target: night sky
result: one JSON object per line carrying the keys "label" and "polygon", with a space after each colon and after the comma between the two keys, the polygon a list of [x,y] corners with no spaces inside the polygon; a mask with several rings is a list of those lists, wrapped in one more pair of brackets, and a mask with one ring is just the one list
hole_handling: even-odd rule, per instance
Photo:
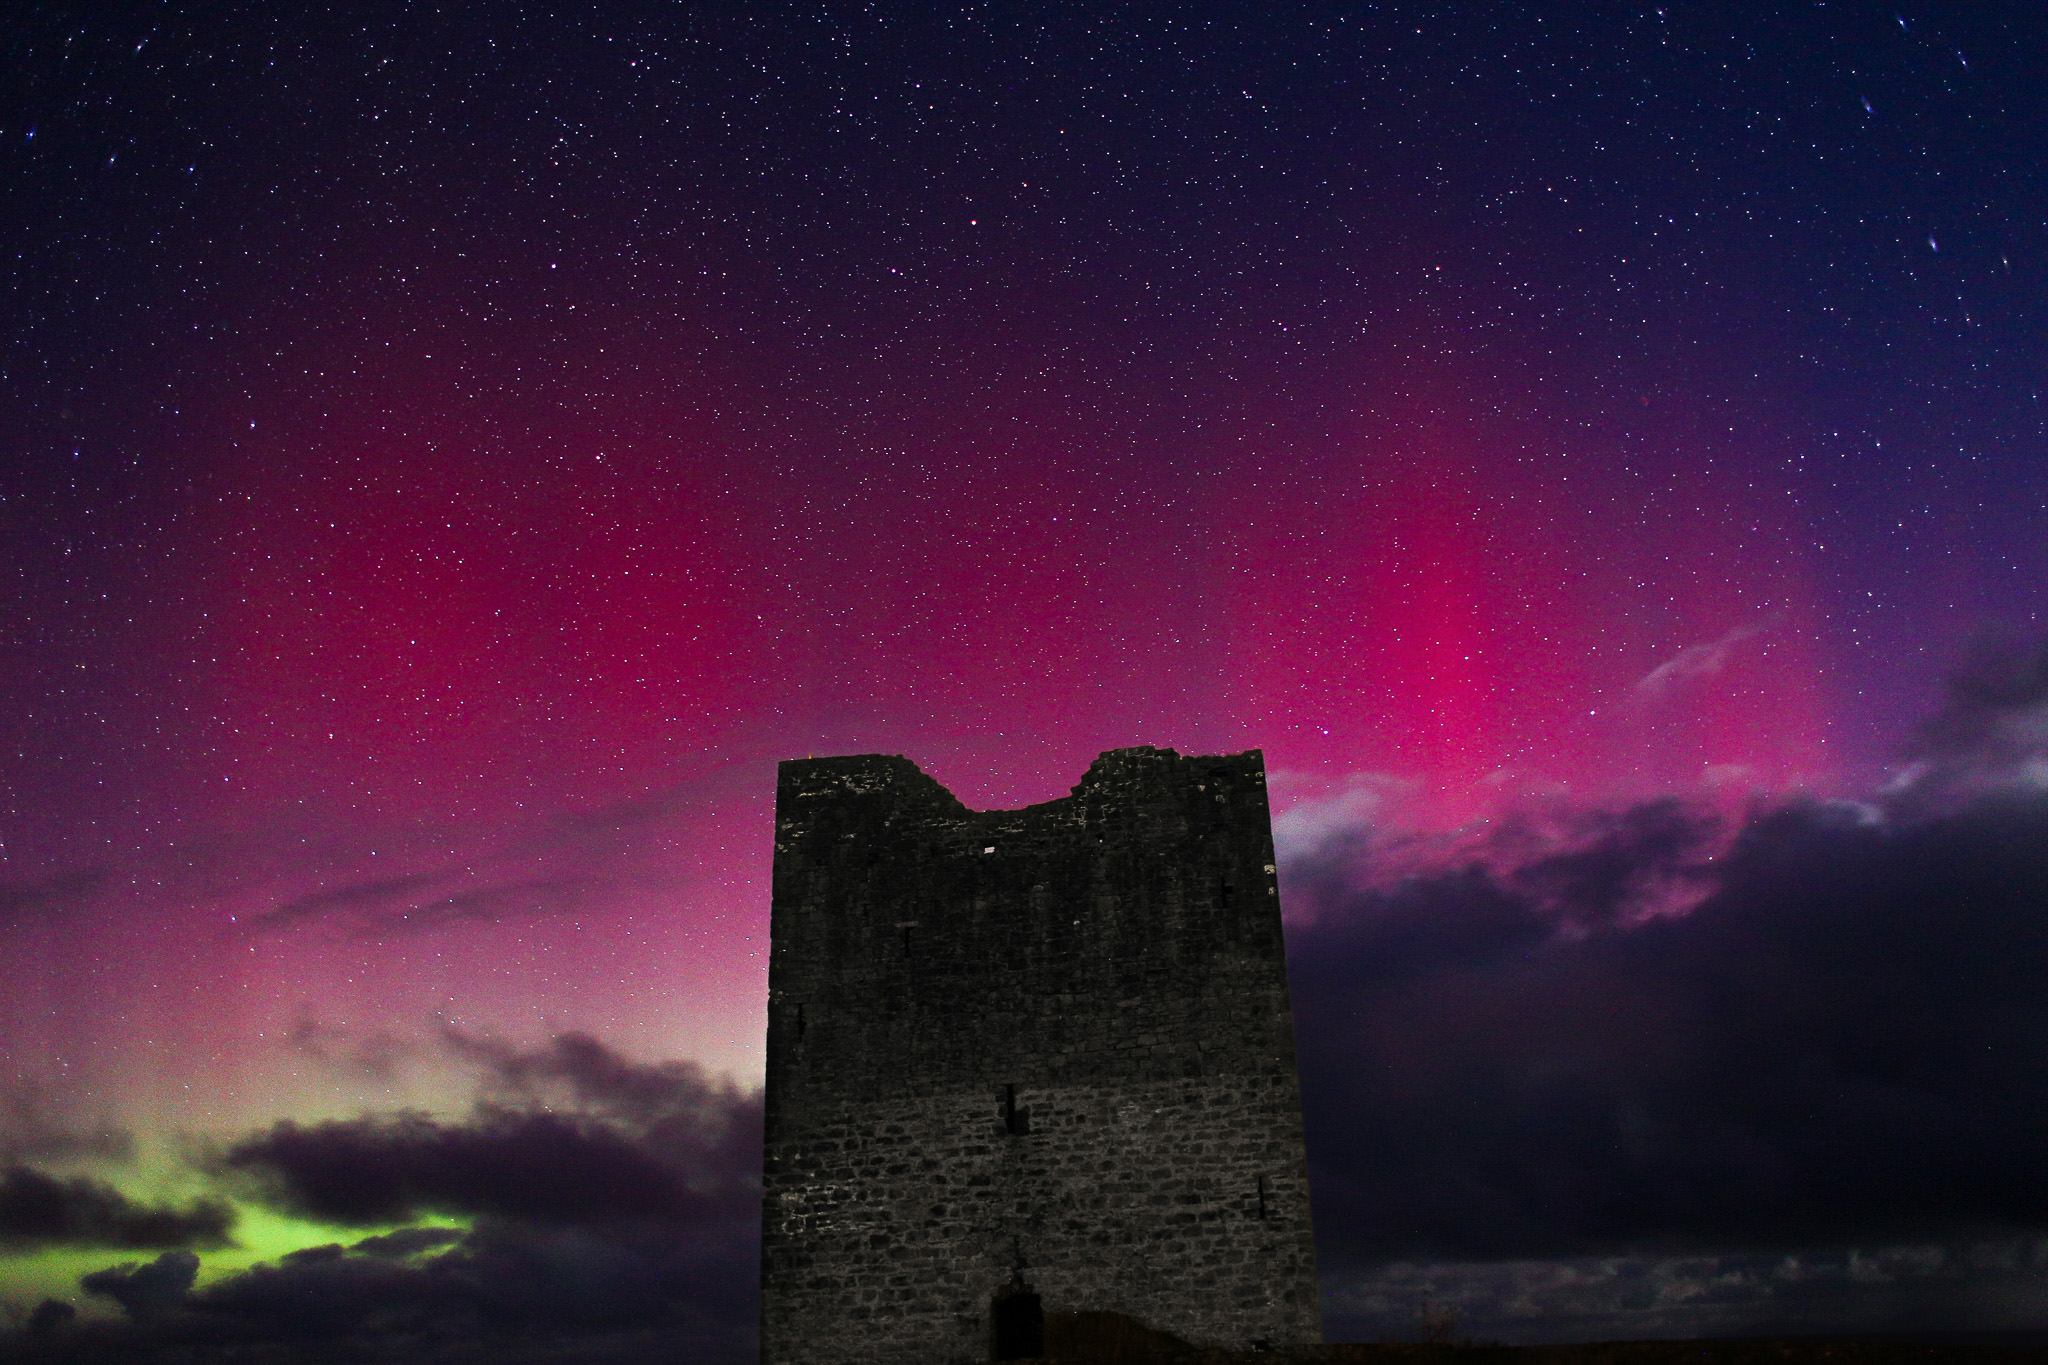
{"label": "night sky", "polygon": [[272,1342],[403,1359],[508,1329],[551,1359],[751,1358],[773,763],[814,753],[903,752],[979,809],[1060,797],[1103,748],[1264,749],[1274,797],[1330,1338],[1412,1337],[1431,1314],[1485,1340],[2048,1328],[2048,234],[2048,17],[2033,3],[1100,5],[192,4],[17,5],[0,45],[0,1352]]}

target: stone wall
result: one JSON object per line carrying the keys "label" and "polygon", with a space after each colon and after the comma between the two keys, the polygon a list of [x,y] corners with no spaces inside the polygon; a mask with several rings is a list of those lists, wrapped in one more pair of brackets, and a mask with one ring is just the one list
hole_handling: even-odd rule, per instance
{"label": "stone wall", "polygon": [[972,812],[902,757],[864,756],[783,763],[779,779],[771,962],[761,1344],[765,1362],[968,1362],[991,1358],[991,1301],[1026,1285],[1052,1313],[1102,1309],[1131,1315],[1199,1346],[1240,1349],[1320,1341],[1307,1187],[1268,809],[1260,754],[1185,759],[1169,750],[1133,749],[1102,754],[1069,797],[1019,811]]}

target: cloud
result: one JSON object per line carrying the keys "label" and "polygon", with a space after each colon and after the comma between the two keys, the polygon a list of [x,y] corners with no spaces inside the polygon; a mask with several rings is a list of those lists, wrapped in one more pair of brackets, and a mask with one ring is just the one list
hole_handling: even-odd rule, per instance
{"label": "cloud", "polygon": [[409,905],[419,898],[419,893],[443,878],[433,874],[417,873],[370,879],[308,893],[285,900],[252,921],[253,927],[271,927],[299,919],[323,917],[339,912],[384,911],[392,905]]}
{"label": "cloud", "polygon": [[413,1262],[356,1254],[337,1246],[316,1248],[224,1280],[191,1298],[191,1310],[216,1329],[264,1339],[308,1339],[426,1333],[445,1339],[616,1332],[659,1327],[693,1336],[689,1358],[741,1357],[746,1346],[755,1266],[726,1241],[711,1246],[656,1223],[601,1233],[582,1228],[490,1222],[465,1235],[455,1247]]}
{"label": "cloud", "polygon": [[253,933],[274,930],[304,921],[338,919],[352,926],[359,937],[379,937],[432,930],[465,922],[495,923],[510,917],[574,913],[602,885],[579,877],[536,877],[450,890],[450,876],[422,873],[379,878],[297,896],[247,920],[246,928]]}
{"label": "cloud", "polygon": [[385,1234],[364,1238],[352,1244],[348,1250],[382,1259],[401,1259],[446,1246],[461,1239],[462,1234],[458,1230],[438,1227],[409,1227]]}
{"label": "cloud", "polygon": [[1991,795],[2048,793],[2048,638],[2031,645],[1995,636],[1979,640],[1962,666],[1947,679],[1942,706],[1922,727],[1908,755],[1913,761],[1886,795],[1894,811],[1907,816],[1953,811]]}
{"label": "cloud", "polygon": [[138,1204],[108,1184],[85,1177],[60,1179],[17,1164],[0,1173],[0,1246],[95,1246],[139,1249],[228,1246],[235,1218],[232,1207],[221,1200],[198,1199],[183,1209]]}
{"label": "cloud", "polygon": [[701,781],[676,784],[590,808],[563,812],[555,815],[529,845],[536,850],[570,848],[582,856],[616,856],[635,848],[669,825],[704,797],[707,784]]}
{"label": "cloud", "polygon": [[1839,1334],[1844,1323],[1859,1323],[1862,1333],[1928,1333],[1971,1322],[1988,1331],[2034,1328],[2048,1290],[2048,1239],[2011,1237],[1968,1242],[1672,1255],[1640,1254],[1470,1262],[1398,1262],[1361,1275],[1328,1279],[1324,1321],[1332,1336],[1345,1340],[1414,1337],[1428,1314],[1450,1314],[1460,1338],[1541,1342]]}
{"label": "cloud", "polygon": [[1578,811],[1565,828],[1534,829],[1512,820],[1488,840],[1486,851],[1506,882],[1550,922],[1573,933],[1634,923],[1691,909],[1713,882],[1708,862],[1717,852],[1722,823],[1718,814],[1693,810],[1676,798],[1643,802],[1618,811]]}
{"label": "cloud", "polygon": [[67,1107],[50,1088],[21,1077],[10,1084],[0,1084],[0,1163],[15,1164],[37,1160],[47,1161],[86,1158],[118,1162],[132,1160],[134,1148],[133,1135],[104,1118],[82,1120],[67,1112]]}
{"label": "cloud", "polygon": [[[1461,1262],[1936,1243],[2048,1229],[2048,1171],[2038,1159],[2037,1134],[2048,1130],[2048,915],[2048,800],[2003,800],[1924,820],[1873,819],[1870,809],[1812,802],[1757,813],[1729,839],[1714,835],[1709,817],[1666,802],[1589,817],[1557,852],[1543,837],[1497,840],[1390,882],[1339,840],[1336,864],[1294,867],[1290,878],[1323,897],[1316,922],[1289,935],[1292,987],[1323,1264],[1346,1276],[1395,1262]],[[1638,887],[1677,883],[1692,902],[1680,912],[1643,916]]]}
{"label": "cloud", "polygon": [[266,1201],[309,1219],[348,1225],[390,1224],[433,1213],[472,1216],[492,1215],[560,1223],[645,1217],[686,1217],[692,1194],[676,1172],[627,1136],[606,1125],[546,1113],[492,1111],[452,1125],[412,1113],[301,1125],[287,1121],[229,1148],[223,1163],[229,1169],[263,1176],[260,1190]]}
{"label": "cloud", "polygon": [[1280,875],[1290,922],[1305,922],[1330,913],[1356,922],[1362,914],[1379,924],[1379,932],[1440,937],[1438,901],[1470,897],[1466,912],[1499,897],[1509,940],[1518,944],[1526,934],[1578,933],[1684,912],[1700,901],[1712,884],[1711,863],[1727,847],[1729,832],[1720,813],[1666,797],[1614,810],[1560,805],[1512,810],[1497,819],[1438,834],[1377,827],[1378,807],[1355,829],[1328,823],[1313,841],[1294,843],[1281,857]]}
{"label": "cloud", "polygon": [[1774,628],[1779,619],[1774,617],[1760,623],[1738,627],[1712,641],[1688,647],[1648,672],[1633,687],[1638,694],[1662,695],[1693,681],[1722,672],[1735,648],[1744,641]]}
{"label": "cloud", "polygon": [[419,902],[399,911],[388,913],[364,925],[365,935],[427,930],[468,921],[494,923],[508,917],[572,913],[582,905],[592,884],[577,878],[538,878],[498,885],[481,887]]}
{"label": "cloud", "polygon": [[366,1077],[386,1084],[392,1081],[405,1063],[417,1060],[426,1049],[421,1043],[380,1030],[363,1035],[304,1016],[294,1023],[287,1038],[291,1048],[333,1074]]}
{"label": "cloud", "polygon": [[1413,790],[1412,785],[1382,774],[1355,773],[1347,775],[1338,791],[1298,802],[1273,819],[1273,835],[1277,854],[1284,861],[1315,857],[1326,852],[1326,847],[1333,839],[1350,843],[1367,842],[1390,804]]}
{"label": "cloud", "polygon": [[760,1186],[761,1096],[708,1078],[694,1064],[637,1062],[584,1035],[565,1035],[533,1049],[450,1031],[443,1043],[486,1073],[490,1097],[461,1119],[401,1113],[306,1125],[281,1123],[229,1146],[212,1164],[217,1175],[242,1194],[294,1214],[340,1225],[382,1225],[442,1212],[470,1221],[467,1228],[413,1226],[301,1250],[194,1290],[179,1261],[111,1267],[87,1277],[89,1289],[132,1307],[129,1323],[54,1327],[91,1359],[155,1361],[313,1348],[334,1361],[470,1359],[577,1361],[683,1358],[736,1365],[753,1358]]}
{"label": "cloud", "polygon": [[397,1222],[434,1212],[463,1216],[520,1218],[563,1224],[627,1219],[696,1221],[751,1203],[758,1195],[760,1101],[729,1083],[712,1082],[695,1064],[634,1062],[584,1034],[567,1034],[534,1051],[448,1029],[442,1034],[445,1045],[485,1070],[492,1098],[460,1122],[404,1113],[300,1125],[287,1121],[227,1149],[221,1167],[246,1177],[264,1200],[304,1216],[351,1226]]}
{"label": "cloud", "polygon": [[543,1048],[525,1052],[502,1041],[446,1027],[440,1032],[444,1044],[464,1059],[482,1066],[497,1094],[531,1102],[552,1101],[551,1087],[565,1087],[568,1099],[580,1107],[629,1123],[645,1134],[682,1120],[690,1130],[708,1134],[730,1123],[733,1112],[745,1103],[742,1093],[730,1082],[714,1082],[694,1062],[676,1061],[649,1064],[632,1061],[583,1033],[559,1035]]}
{"label": "cloud", "polygon": [[145,1265],[126,1264],[86,1274],[79,1283],[87,1292],[113,1299],[133,1318],[143,1322],[162,1315],[181,1304],[195,1282],[200,1263],[199,1257],[188,1251],[169,1251]]}
{"label": "cloud", "polygon": [[29,1315],[24,1325],[24,1335],[33,1341],[49,1338],[77,1318],[77,1310],[69,1303],[51,1298],[43,1298]]}

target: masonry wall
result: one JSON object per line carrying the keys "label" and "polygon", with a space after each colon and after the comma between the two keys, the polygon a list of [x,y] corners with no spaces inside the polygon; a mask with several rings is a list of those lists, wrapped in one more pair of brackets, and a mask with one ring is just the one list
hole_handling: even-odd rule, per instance
{"label": "masonry wall", "polygon": [[771,955],[763,1251],[762,1354],[768,1365],[983,1361],[991,1356],[991,1300],[1008,1286],[1026,1284],[1050,1312],[1097,1309],[1126,1313],[1201,1346],[1241,1349],[1320,1341],[1306,1173],[1262,755],[1196,757],[1142,747],[1102,754],[1069,797],[1018,811],[972,812],[904,758],[877,755],[784,762],[779,773]]}

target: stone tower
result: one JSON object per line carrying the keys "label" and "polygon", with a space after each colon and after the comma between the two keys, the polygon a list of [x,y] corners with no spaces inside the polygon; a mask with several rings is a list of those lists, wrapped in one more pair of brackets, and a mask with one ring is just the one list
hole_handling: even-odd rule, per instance
{"label": "stone tower", "polygon": [[1241,1349],[1321,1341],[1307,1180],[1267,794],[1261,752],[1201,758],[1139,747],[1102,753],[1068,797],[1014,811],[973,812],[904,757],[869,755],[783,762],[778,778],[767,1065],[761,1340],[764,1365],[945,1365],[1040,1355],[1045,1314],[1115,1311],[1201,1346]]}

